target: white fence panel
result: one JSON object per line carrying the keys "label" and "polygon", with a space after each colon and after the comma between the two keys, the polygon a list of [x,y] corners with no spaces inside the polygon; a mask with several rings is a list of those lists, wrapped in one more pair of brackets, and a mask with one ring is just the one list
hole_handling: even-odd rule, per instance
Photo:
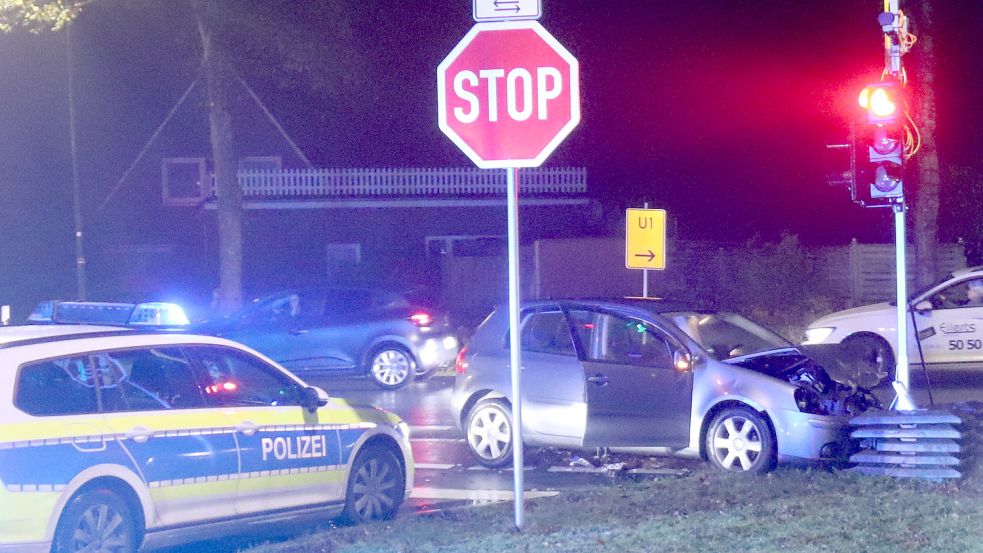
{"label": "white fence panel", "polygon": [[[256,170],[241,170],[237,175],[245,197],[250,199],[277,198],[373,197],[470,196],[505,195],[507,183],[505,170],[485,170],[474,168],[311,168],[306,169]],[[520,193],[528,195],[584,195],[587,190],[586,168],[524,168],[520,173]]]}

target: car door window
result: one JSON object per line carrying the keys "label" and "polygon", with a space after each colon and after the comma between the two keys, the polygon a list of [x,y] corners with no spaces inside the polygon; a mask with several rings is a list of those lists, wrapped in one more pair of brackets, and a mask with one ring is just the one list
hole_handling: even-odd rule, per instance
{"label": "car door window", "polygon": [[25,365],[20,370],[14,397],[15,405],[21,410],[31,415],[40,416],[72,415],[98,412],[98,407],[95,375],[83,357],[69,357]]}
{"label": "car door window", "polygon": [[937,309],[954,309],[970,307],[979,307],[983,306],[983,278],[976,278],[957,283],[933,294],[932,299],[933,306]]}
{"label": "car door window", "polygon": [[570,317],[587,360],[601,362],[652,367],[672,367],[672,350],[669,343],[651,323],[639,319],[607,313],[584,310],[570,310]]}
{"label": "car door window", "polygon": [[193,375],[189,362],[178,347],[156,347],[94,353],[88,356],[88,360],[98,373],[112,375],[115,380],[112,385],[103,387],[101,392],[104,412],[121,412],[172,409],[200,408],[204,406],[202,391],[199,383]]}
{"label": "car door window", "polygon": [[576,351],[566,319],[561,311],[551,311],[547,312],[534,312],[526,317],[521,328],[521,348],[525,351],[575,356]]}
{"label": "car door window", "polygon": [[241,317],[241,324],[247,326],[272,327],[295,326],[299,323],[318,318],[323,310],[323,299],[316,294],[305,290],[286,292],[265,298],[244,311]]}
{"label": "car door window", "polygon": [[190,349],[201,367],[206,401],[209,405],[226,406],[273,406],[300,405],[300,386],[272,366],[258,358],[230,348],[214,347],[196,347]]}

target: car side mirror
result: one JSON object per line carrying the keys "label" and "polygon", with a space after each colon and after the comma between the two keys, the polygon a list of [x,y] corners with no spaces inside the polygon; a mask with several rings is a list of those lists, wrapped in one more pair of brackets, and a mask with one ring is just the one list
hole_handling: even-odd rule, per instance
{"label": "car side mirror", "polygon": [[930,300],[922,300],[915,304],[913,307],[914,310],[919,313],[925,313],[933,310],[934,306]]}
{"label": "car side mirror", "polygon": [[302,389],[301,394],[301,406],[312,413],[316,412],[318,408],[327,405],[328,401],[328,396],[326,392],[318,387],[309,386]]}
{"label": "car side mirror", "polygon": [[694,362],[691,353],[680,350],[675,350],[673,354],[673,366],[677,372],[688,372],[692,370]]}

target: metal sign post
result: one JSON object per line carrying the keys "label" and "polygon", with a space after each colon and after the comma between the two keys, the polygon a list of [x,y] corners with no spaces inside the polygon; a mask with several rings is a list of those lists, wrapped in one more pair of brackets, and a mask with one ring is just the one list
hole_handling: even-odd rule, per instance
{"label": "metal sign post", "polygon": [[521,375],[520,306],[519,236],[518,215],[519,168],[508,168],[507,173],[508,250],[509,312],[509,327],[511,386],[513,402],[512,407],[512,429],[515,511],[515,525],[520,531],[524,525],[523,491],[524,487],[524,469],[521,406]]}

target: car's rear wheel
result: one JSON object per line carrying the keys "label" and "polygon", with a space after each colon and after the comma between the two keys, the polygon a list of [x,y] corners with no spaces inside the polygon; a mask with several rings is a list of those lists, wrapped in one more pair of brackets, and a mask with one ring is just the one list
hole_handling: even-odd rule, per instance
{"label": "car's rear wheel", "polygon": [[466,424],[468,448],[477,461],[484,466],[491,468],[498,468],[507,464],[511,460],[512,446],[512,421],[510,408],[506,402],[496,399],[480,401],[469,413]]}
{"label": "car's rear wheel", "polygon": [[752,409],[743,407],[731,407],[722,410],[714,416],[706,435],[706,450],[708,458],[715,467],[728,471],[750,473],[762,473],[771,470],[775,465],[774,437],[766,421]]}
{"label": "car's rear wheel", "polygon": [[358,455],[353,465],[347,488],[346,501],[343,515],[346,520],[353,523],[360,523],[375,520],[387,520],[393,518],[398,511],[405,495],[405,479],[402,466],[394,453],[388,448],[376,444],[365,448]]}
{"label": "car's rear wheel", "polygon": [[895,377],[895,361],[893,352],[889,344],[883,339],[877,336],[869,335],[857,335],[847,339],[844,344],[848,351],[861,360],[863,364],[860,370],[869,375],[873,382],[872,387],[891,384]]}
{"label": "car's rear wheel", "polygon": [[81,493],[73,498],[66,507],[59,520],[53,542],[52,553],[65,553],[90,552],[97,553],[136,553],[138,546],[138,529],[131,509],[124,500],[110,490],[104,489],[98,489]]}
{"label": "car's rear wheel", "polygon": [[377,385],[385,389],[398,389],[409,383],[415,375],[416,363],[411,353],[400,345],[385,345],[374,349],[369,358],[369,375]]}

